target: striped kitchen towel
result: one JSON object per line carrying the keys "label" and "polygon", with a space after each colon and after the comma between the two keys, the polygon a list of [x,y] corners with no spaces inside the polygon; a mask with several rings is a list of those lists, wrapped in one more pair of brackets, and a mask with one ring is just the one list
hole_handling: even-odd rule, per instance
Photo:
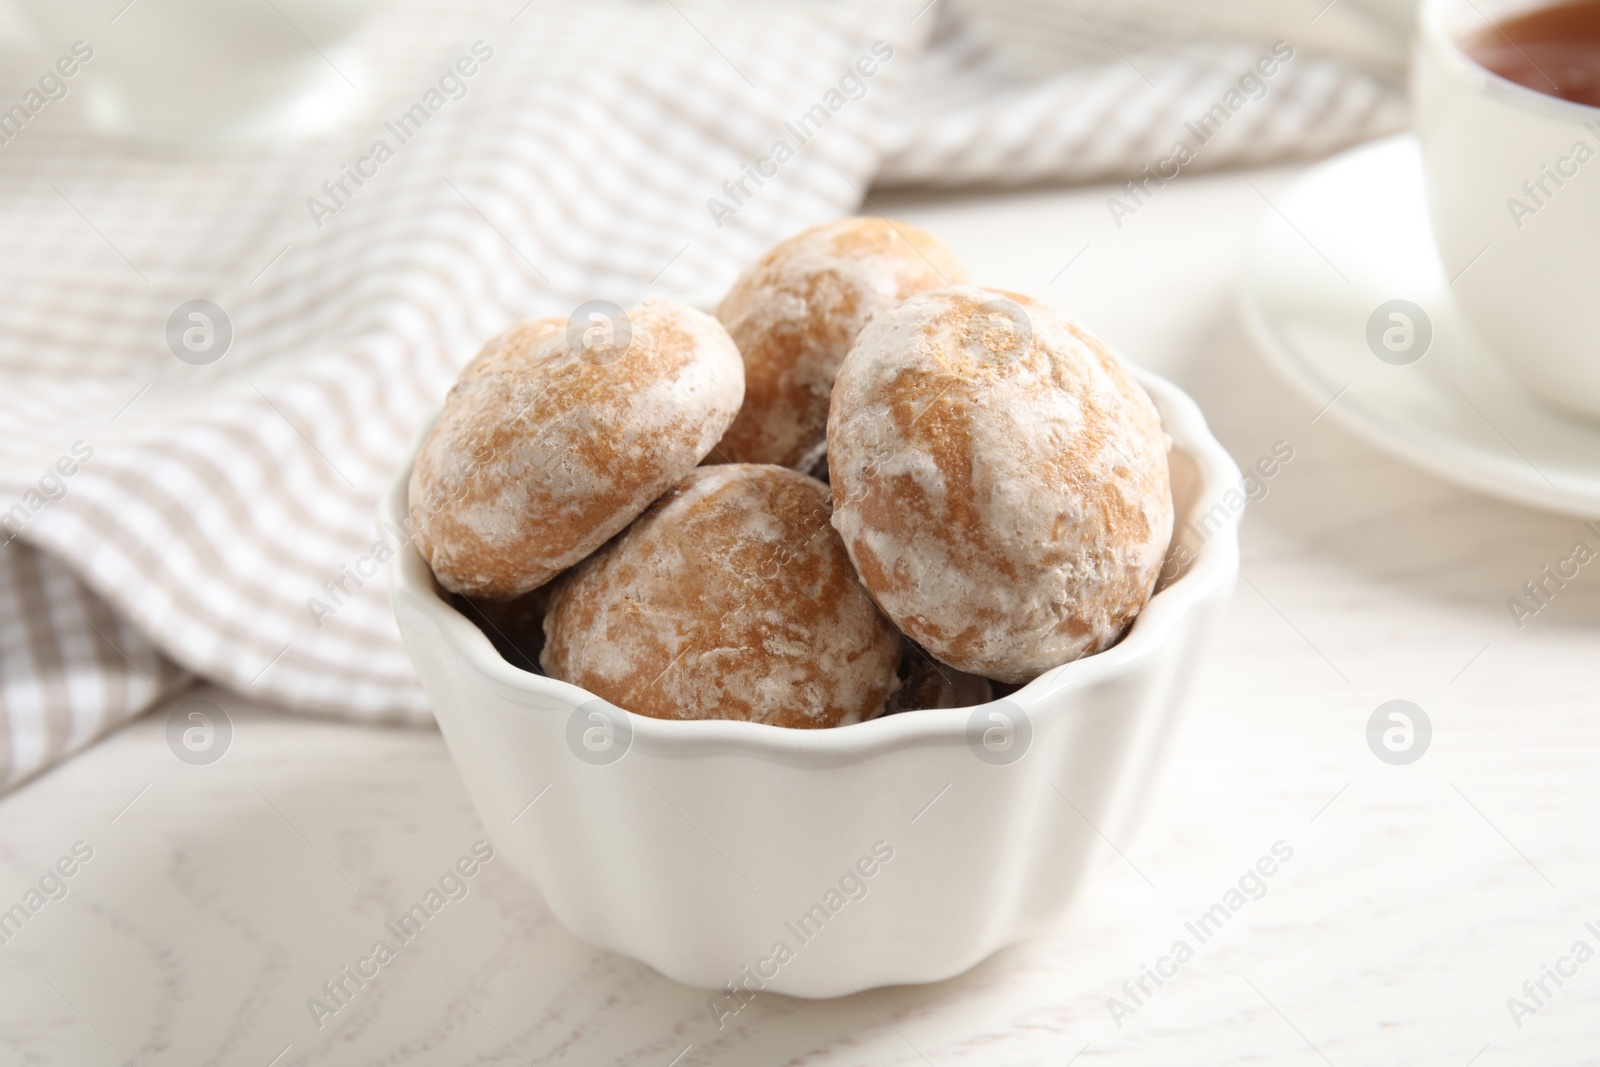
{"label": "striped kitchen towel", "polygon": [[1258,10],[1265,0],[1232,0],[1204,6],[1175,0],[956,0],[969,16],[940,18],[887,134],[875,185],[888,186],[1025,185],[1176,174],[1319,155],[1399,129],[1405,118],[1402,96],[1393,88],[1395,53],[1404,46],[1386,22],[1372,28],[1356,6],[1271,0],[1278,17],[1266,20]]}
{"label": "striped kitchen towel", "polygon": [[[571,312],[580,302],[716,293],[764,247],[797,229],[857,209],[869,185],[1078,179],[1136,172],[1173,125],[1216,95],[1256,53],[1248,41],[1128,53],[1129,63],[1023,77],[999,44],[940,3],[718,4],[696,0],[504,3],[412,0],[384,7],[363,27],[364,103],[336,134],[286,147],[160,152],[92,137],[73,93],[31,112],[26,81],[0,79],[0,110],[22,100],[24,118],[0,125],[0,535],[0,790],[48,766],[198,676],[307,712],[370,721],[430,721],[387,605],[372,512],[417,427],[483,340],[518,318]],[[1318,151],[1382,131],[1398,120],[1396,95],[1360,69],[1307,54],[1237,127],[1207,165]],[[0,29],[0,70],[31,72],[73,42],[24,43]]]}

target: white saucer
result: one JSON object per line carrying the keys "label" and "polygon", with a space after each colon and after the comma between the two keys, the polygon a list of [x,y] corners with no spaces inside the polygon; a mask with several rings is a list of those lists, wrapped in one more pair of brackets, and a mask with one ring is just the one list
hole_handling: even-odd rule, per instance
{"label": "white saucer", "polygon": [[[1241,296],[1243,319],[1256,342],[1293,384],[1331,418],[1410,463],[1465,486],[1525,504],[1589,516],[1600,515],[1600,425],[1551,409],[1524,391],[1464,321],[1434,247],[1424,199],[1420,154],[1414,137],[1405,134],[1348,151],[1311,169],[1285,194],[1277,196],[1251,243],[1244,269]],[[1368,344],[1368,322],[1380,305],[1399,298],[1421,306],[1432,325],[1432,342],[1419,361],[1399,366],[1378,358]]]}

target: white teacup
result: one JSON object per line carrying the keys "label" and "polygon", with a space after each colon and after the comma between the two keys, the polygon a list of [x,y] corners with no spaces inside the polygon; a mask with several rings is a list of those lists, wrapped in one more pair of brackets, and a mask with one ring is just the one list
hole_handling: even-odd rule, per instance
{"label": "white teacup", "polygon": [[111,134],[168,143],[210,143],[318,132],[338,122],[360,98],[364,76],[350,38],[373,0],[89,0],[17,0],[45,41],[64,53],[77,41],[76,57],[82,61],[75,80],[84,86],[86,115],[97,128]]}
{"label": "white teacup", "polygon": [[1497,21],[1552,4],[1551,0],[1423,0],[1413,66],[1414,123],[1422,144],[1431,219],[1438,247],[1463,312],[1511,370],[1535,394],[1560,407],[1600,418],[1600,109],[1535,91],[1493,74],[1469,57],[1460,44]]}

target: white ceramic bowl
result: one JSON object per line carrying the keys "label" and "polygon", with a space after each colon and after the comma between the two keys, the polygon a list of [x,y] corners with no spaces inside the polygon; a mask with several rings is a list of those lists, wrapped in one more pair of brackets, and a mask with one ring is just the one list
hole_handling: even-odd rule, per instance
{"label": "white ceramic bowl", "polygon": [[[1111,847],[1124,849],[1202,647],[1221,618],[1238,572],[1237,526],[1244,502],[1238,470],[1187,395],[1161,378],[1136,370],[1174,442],[1172,465],[1178,528],[1162,584],[1121,643],[1104,652],[1051,670],[1002,700],[974,709],[916,711],[831,730],[803,731],[737,721],[666,721],[620,712],[579,687],[515,668],[443,597],[423,559],[408,545],[391,560],[390,592],[401,632],[488,835],[509,863],[535,884],[559,922],[585,941],[637,958],[678,982],[724,992],[709,1001],[714,1015],[733,1014],[758,989],[806,997],[834,996],[882,985],[943,980],[1055,922]],[[408,462],[380,507],[380,522],[400,527],[406,516]]]}

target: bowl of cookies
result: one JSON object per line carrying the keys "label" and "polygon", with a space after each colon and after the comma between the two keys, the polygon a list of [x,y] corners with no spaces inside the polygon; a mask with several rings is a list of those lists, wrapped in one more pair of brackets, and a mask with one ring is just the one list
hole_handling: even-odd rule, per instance
{"label": "bowl of cookies", "polygon": [[974,285],[948,247],[907,223],[851,217],[784,240],[747,269],[712,312],[662,299],[629,310],[594,300],[568,318],[531,319],[498,335],[467,365],[380,507],[380,525],[400,546],[390,562],[390,594],[402,635],[488,836],[573,934],[701,988],[720,1026],[762,990],[814,998],[950,977],[1059,920],[1097,865],[1128,839],[1154,780],[1194,668],[1238,576],[1239,471],[1181,389],[1128,363],[1067,314],[1025,295]]}

